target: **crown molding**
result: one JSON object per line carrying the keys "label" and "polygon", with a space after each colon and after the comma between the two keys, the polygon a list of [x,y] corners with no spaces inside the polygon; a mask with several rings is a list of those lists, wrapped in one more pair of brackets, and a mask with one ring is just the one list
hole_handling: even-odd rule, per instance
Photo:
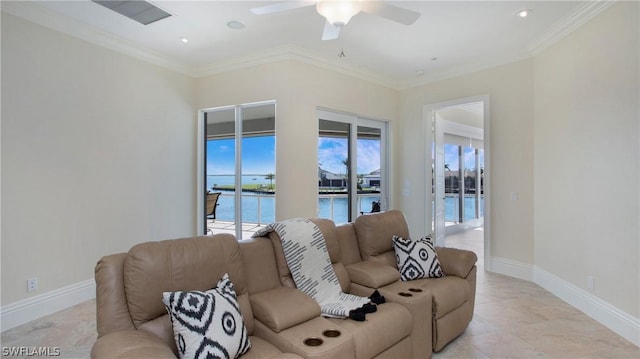
{"label": "crown molding", "polygon": [[615,1],[599,1],[588,1],[561,20],[539,39],[528,46],[528,54],[463,66],[443,71],[426,74],[420,78],[405,80],[383,75],[348,63],[341,59],[331,59],[297,46],[287,45],[271,48],[249,55],[212,63],[206,66],[194,67],[179,61],[168,58],[138,44],[92,27],[82,22],[65,17],[31,1],[20,1],[0,2],[0,9],[9,13],[40,25],[138,59],[195,78],[200,78],[260,65],[287,60],[292,60],[319,67],[396,90],[404,90],[464,75],[532,57],[537,55],[612,5]]}
{"label": "crown molding", "polygon": [[539,54],[599,14],[611,6],[617,0],[609,1],[596,0],[598,1],[587,1],[581,6],[558,22],[546,33],[536,41],[532,42],[528,47],[529,52],[534,56]]}
{"label": "crown molding", "polygon": [[398,87],[399,90],[404,90],[434,83],[462,76],[512,63],[532,58],[532,54],[527,54],[510,57],[500,60],[486,61],[482,63],[472,63],[474,64],[460,66],[444,71],[432,73],[427,73],[419,78],[405,81],[400,83]]}
{"label": "crown molding", "polygon": [[117,52],[122,53],[143,61],[181,73],[185,75],[191,76],[191,70],[189,66],[156,53],[152,50],[141,45],[95,28],[87,24],[61,15],[31,1],[0,1],[0,7],[1,11],[13,15],[42,26],[97,45]]}
{"label": "crown molding", "polygon": [[268,49],[249,55],[213,63],[200,67],[193,67],[154,52],[154,51],[139,44],[92,27],[85,23],[68,18],[35,3],[30,1],[12,1],[8,2],[0,2],[0,10],[37,24],[112,50],[167,69],[195,78],[204,77],[264,64],[285,60],[295,60],[395,89],[398,89],[398,83],[389,77],[381,76],[371,71],[335,60],[328,59],[297,46],[287,45]]}
{"label": "crown molding", "polygon": [[285,45],[268,49],[245,56],[218,62],[194,69],[192,76],[200,78],[260,65],[286,60],[292,60],[322,68],[377,84],[395,89],[399,89],[401,85],[399,82],[388,76],[382,76],[366,69],[349,64],[340,59],[330,59],[301,47],[292,45]]}

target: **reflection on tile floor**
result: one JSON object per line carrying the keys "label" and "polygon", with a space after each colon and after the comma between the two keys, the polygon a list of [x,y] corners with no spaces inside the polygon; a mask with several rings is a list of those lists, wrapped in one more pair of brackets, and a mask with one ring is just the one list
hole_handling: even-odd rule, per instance
{"label": "reflection on tile floor", "polygon": [[[613,358],[617,359],[640,358],[640,349],[600,324],[533,283],[483,271],[483,229],[477,229],[447,237],[447,246],[470,249],[478,254],[477,293],[474,318],[465,332],[441,351],[432,355],[435,359],[462,358]],[[95,314],[95,300],[91,300],[68,309],[1,333],[2,346],[59,346],[62,358],[87,358],[96,337]]]}

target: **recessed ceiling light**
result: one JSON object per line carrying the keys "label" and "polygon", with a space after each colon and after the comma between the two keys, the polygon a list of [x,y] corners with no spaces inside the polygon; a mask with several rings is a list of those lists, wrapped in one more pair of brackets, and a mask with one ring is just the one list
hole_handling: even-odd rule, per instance
{"label": "recessed ceiling light", "polygon": [[189,40],[185,37],[181,37],[180,40],[180,41],[184,43],[188,43]]}
{"label": "recessed ceiling light", "polygon": [[525,18],[529,16],[532,12],[532,10],[530,9],[525,9],[518,11],[517,16],[522,17],[520,18]]}
{"label": "recessed ceiling light", "polygon": [[236,20],[232,20],[227,23],[227,27],[228,27],[235,30],[239,30],[245,28],[245,24],[241,22]]}

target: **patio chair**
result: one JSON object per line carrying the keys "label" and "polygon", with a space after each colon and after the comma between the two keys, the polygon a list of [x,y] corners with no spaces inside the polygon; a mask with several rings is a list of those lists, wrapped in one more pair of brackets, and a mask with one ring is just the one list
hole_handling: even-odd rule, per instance
{"label": "patio chair", "polygon": [[216,219],[216,209],[219,204],[217,203],[220,195],[221,195],[221,192],[207,192],[206,211],[207,215],[207,219]]}
{"label": "patio chair", "polygon": [[[373,213],[380,212],[381,210],[380,205],[380,201],[373,201],[372,203],[372,207],[370,212],[367,213]],[[362,216],[365,212],[360,212]]]}

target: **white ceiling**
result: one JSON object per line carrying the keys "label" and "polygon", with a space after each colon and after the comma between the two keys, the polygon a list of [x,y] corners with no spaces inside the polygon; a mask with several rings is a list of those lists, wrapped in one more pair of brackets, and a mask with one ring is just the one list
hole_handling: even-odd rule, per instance
{"label": "white ceiling", "polygon": [[[250,8],[274,3],[266,1],[151,1],[157,6],[171,13],[171,17],[145,26],[88,0],[75,1],[1,2],[2,10],[53,28],[194,76],[204,76],[248,65],[285,58],[294,58],[331,68],[396,88],[403,88],[530,57],[580,25],[608,6],[607,2],[581,1],[392,1],[392,5],[420,12],[421,16],[413,25],[407,26],[365,13],[355,15],[345,27],[342,40],[324,41],[320,39],[325,21],[312,6],[269,15],[253,15]],[[225,25],[232,20],[239,20],[247,26],[241,30],[232,30]],[[533,9],[532,15],[525,19],[515,16],[520,9]],[[343,45],[346,58],[337,56]],[[180,42],[181,37],[189,38],[189,43]],[[425,72],[418,76],[417,69]]]}

